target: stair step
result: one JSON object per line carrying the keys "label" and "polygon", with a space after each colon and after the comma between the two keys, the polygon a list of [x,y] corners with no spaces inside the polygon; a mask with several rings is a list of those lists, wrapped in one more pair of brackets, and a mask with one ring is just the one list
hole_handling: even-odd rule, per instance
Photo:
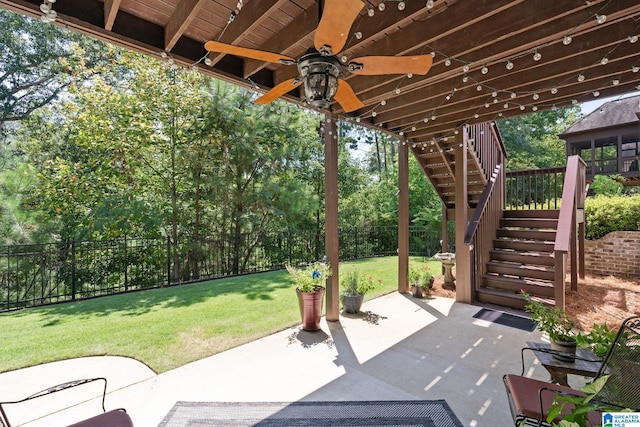
{"label": "stair step", "polygon": [[511,229],[507,229],[501,228],[496,231],[498,237],[514,239],[527,240],[534,240],[550,242],[554,242],[556,235],[556,230],[539,230]]}
{"label": "stair step", "polygon": [[489,261],[487,264],[487,271],[490,273],[495,273],[501,275],[518,277],[523,278],[529,278],[553,281],[555,277],[555,269],[547,266],[504,262],[494,261]]}
{"label": "stair step", "polygon": [[529,228],[532,229],[557,229],[558,220],[553,218],[502,218],[500,221],[500,226],[503,227]]}
{"label": "stair step", "polygon": [[543,253],[535,252],[521,252],[505,249],[495,249],[490,251],[490,259],[493,260],[513,262],[524,264],[524,263],[538,265],[555,266],[555,258],[548,252]]}
{"label": "stair step", "polygon": [[[488,288],[480,288],[476,290],[475,297],[476,301],[488,304],[493,304],[523,310],[526,303],[522,295]],[[553,299],[539,299],[548,305],[553,306],[555,303]]]}
{"label": "stair step", "polygon": [[509,292],[486,288],[478,288],[475,293],[475,300],[482,303],[491,304],[523,310],[526,304],[526,302],[521,295]]}
{"label": "stair step", "polygon": [[511,249],[517,251],[526,252],[549,253],[553,253],[555,245],[554,241],[548,242],[526,240],[494,239],[494,248],[503,249]]}
{"label": "stair step", "polygon": [[553,218],[557,219],[559,216],[559,210],[555,209],[544,209],[540,210],[503,210],[503,218]]}
{"label": "stair step", "polygon": [[522,290],[531,295],[539,297],[555,297],[554,283],[544,280],[529,278],[518,278],[501,276],[496,274],[487,273],[487,274],[482,275],[482,287],[486,287],[514,293],[520,293]]}

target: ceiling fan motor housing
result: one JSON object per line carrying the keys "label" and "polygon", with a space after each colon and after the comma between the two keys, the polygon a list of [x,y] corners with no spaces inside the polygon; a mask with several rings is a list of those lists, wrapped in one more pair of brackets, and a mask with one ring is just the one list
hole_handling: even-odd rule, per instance
{"label": "ceiling fan motor housing", "polygon": [[324,56],[318,52],[312,52],[301,57],[298,63],[298,68],[303,81],[306,101],[312,106],[321,109],[329,109],[338,88],[338,80],[341,76],[341,64],[337,57],[333,56]]}

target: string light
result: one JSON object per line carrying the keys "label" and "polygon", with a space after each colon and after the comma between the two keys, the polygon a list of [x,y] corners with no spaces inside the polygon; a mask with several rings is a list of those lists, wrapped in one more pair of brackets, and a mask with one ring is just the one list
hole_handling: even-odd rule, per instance
{"label": "string light", "polygon": [[52,9],[52,5],[57,0],[44,0],[43,4],[40,5],[40,9],[42,13],[40,20],[44,23],[51,23],[55,21],[57,17],[57,12]]}
{"label": "string light", "polygon": [[386,6],[384,2],[384,0],[378,5],[378,10],[381,12],[385,10]]}
{"label": "string light", "polygon": [[551,94],[557,94],[558,90],[557,87],[554,86],[551,90],[551,92],[550,90]]}
{"label": "string light", "polygon": [[596,21],[598,24],[602,24],[605,23],[607,18],[606,15],[600,15],[596,14],[595,17],[596,17]]}
{"label": "string light", "polygon": [[568,45],[571,44],[572,40],[572,37],[568,35],[565,35],[563,39],[563,43],[564,45]]}
{"label": "string light", "polygon": [[426,3],[427,10],[428,9],[432,9],[434,6],[434,0],[428,0]]}
{"label": "string light", "polygon": [[541,55],[538,51],[535,51],[534,56],[533,54],[533,59],[534,61],[538,61],[540,60],[542,56]]}
{"label": "string light", "polygon": [[448,57],[445,61],[445,66],[447,66],[447,67],[451,65],[451,59],[449,58]]}
{"label": "string light", "polygon": [[465,64],[464,66],[463,64],[462,71],[466,73],[469,72],[470,68],[468,64]]}
{"label": "string light", "polygon": [[373,17],[375,14],[375,10],[373,8],[369,8],[367,11],[367,13],[369,17]]}
{"label": "string light", "polygon": [[403,10],[405,9],[406,5],[404,1],[400,1],[398,4],[398,10],[402,11]]}
{"label": "string light", "polygon": [[489,70],[487,66],[486,65],[482,67],[481,72],[483,74],[487,74]]}
{"label": "string light", "polygon": [[600,94],[600,92],[596,90],[596,91],[593,92],[593,96],[596,97],[598,97]]}
{"label": "string light", "polygon": [[600,62],[602,66],[603,65],[606,65],[609,61],[607,57],[603,57]]}
{"label": "string light", "polygon": [[506,65],[506,69],[508,70],[512,70],[514,68],[514,64],[509,59]]}
{"label": "string light", "polygon": [[633,36],[629,36],[628,39],[630,43],[636,43],[638,40],[638,36],[636,35],[631,35]]}
{"label": "string light", "polygon": [[578,82],[583,82],[585,80],[585,76],[583,74],[579,74],[578,79],[577,77]]}

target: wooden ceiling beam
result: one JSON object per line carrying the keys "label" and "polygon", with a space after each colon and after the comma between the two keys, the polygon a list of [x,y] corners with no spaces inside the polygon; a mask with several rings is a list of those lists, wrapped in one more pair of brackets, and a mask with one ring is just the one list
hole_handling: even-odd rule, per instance
{"label": "wooden ceiling beam", "polygon": [[167,52],[171,51],[179,39],[184,33],[193,20],[197,15],[205,0],[181,0],[176,7],[165,28],[165,44],[164,48]]}
{"label": "wooden ceiling beam", "polygon": [[120,6],[121,0],[105,0],[104,4],[104,8],[105,28],[107,31],[111,31],[118,12]]}

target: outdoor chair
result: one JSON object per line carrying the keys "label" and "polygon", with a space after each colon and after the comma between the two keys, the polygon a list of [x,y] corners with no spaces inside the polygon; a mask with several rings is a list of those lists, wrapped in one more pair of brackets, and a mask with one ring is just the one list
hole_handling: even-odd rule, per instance
{"label": "outdoor chair", "polygon": [[28,402],[35,399],[47,396],[79,386],[97,381],[103,381],[104,385],[102,393],[102,413],[69,426],[71,427],[134,427],[131,419],[124,409],[117,409],[106,411],[105,406],[105,401],[107,386],[107,382],[106,378],[91,378],[71,381],[51,387],[33,394],[25,398],[16,401],[0,402],[0,426],[5,427],[11,427],[12,425],[8,419],[7,410],[7,406],[12,405],[17,405]]}
{"label": "outdoor chair", "polygon": [[[610,375],[603,388],[594,397],[591,403],[598,403],[608,407],[640,411],[640,316],[635,316],[625,320],[621,326],[610,348],[601,365],[596,378]],[[508,374],[503,377],[512,416],[516,426],[551,426],[547,421],[548,410],[558,395],[579,396],[586,396],[582,392],[569,387],[537,380],[520,375]],[[594,425],[601,425],[600,412],[589,412],[589,421]],[[564,409],[562,414],[554,421],[558,421],[573,409],[573,405],[568,404]]]}

